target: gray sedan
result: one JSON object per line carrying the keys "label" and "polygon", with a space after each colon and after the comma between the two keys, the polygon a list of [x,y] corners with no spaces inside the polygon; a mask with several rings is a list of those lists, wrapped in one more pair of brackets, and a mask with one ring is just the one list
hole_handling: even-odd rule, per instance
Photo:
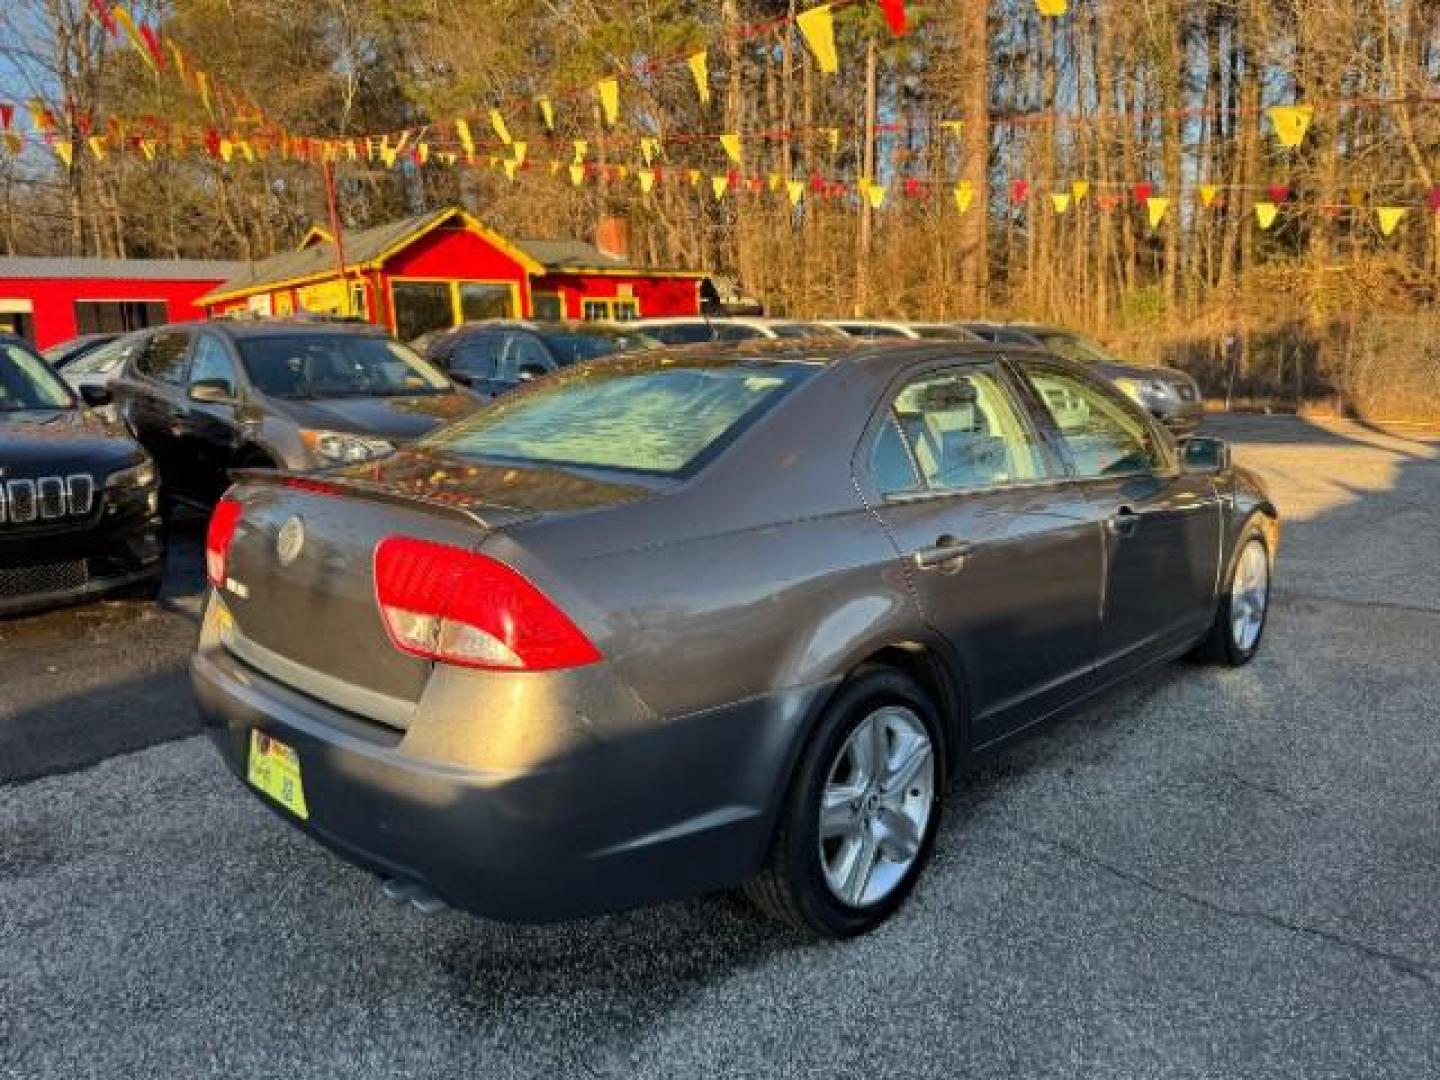
{"label": "gray sedan", "polygon": [[205,548],[211,586],[192,674],[202,714],[230,767],[276,814],[386,880],[389,895],[519,922],[565,919],[741,885],[766,912],[825,937],[861,934],[894,913],[918,879],[934,846],[945,794],[969,758],[1152,666],[1193,652],[1243,665],[1260,646],[1280,525],[1261,483],[1210,438],[1178,443],[1143,410],[1082,367],[1038,352],[957,343],[874,346],[809,341],[658,351],[573,368],[540,380],[385,460],[310,474],[244,473],[215,511]]}

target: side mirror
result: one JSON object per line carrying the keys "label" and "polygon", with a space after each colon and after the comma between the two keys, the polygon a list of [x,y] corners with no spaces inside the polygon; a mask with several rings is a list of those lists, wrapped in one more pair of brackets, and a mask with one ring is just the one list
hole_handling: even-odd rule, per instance
{"label": "side mirror", "polygon": [[91,384],[80,387],[79,395],[86,405],[92,408],[102,408],[113,403],[114,399],[112,392],[105,386]]}
{"label": "side mirror", "polygon": [[191,400],[204,403],[221,404],[233,403],[235,397],[233,389],[226,381],[218,380],[201,380],[191,385],[189,389],[189,396]]}
{"label": "side mirror", "polygon": [[1227,470],[1231,467],[1231,450],[1228,443],[1222,439],[1205,436],[1193,436],[1181,442],[1181,455],[1183,468],[1189,472],[1217,474]]}

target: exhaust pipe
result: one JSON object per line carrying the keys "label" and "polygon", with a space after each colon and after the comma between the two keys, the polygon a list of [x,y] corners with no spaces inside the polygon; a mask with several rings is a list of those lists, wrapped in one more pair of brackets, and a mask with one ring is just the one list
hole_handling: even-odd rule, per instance
{"label": "exhaust pipe", "polygon": [[417,882],[396,878],[382,879],[381,892],[386,899],[397,906],[403,906],[407,903],[422,914],[430,916],[446,909],[448,905],[426,886]]}

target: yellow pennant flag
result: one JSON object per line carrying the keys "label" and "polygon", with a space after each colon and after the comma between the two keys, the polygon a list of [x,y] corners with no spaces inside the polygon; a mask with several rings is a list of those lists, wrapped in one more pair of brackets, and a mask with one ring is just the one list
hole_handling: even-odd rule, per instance
{"label": "yellow pennant flag", "polygon": [[884,205],[887,195],[887,188],[883,185],[876,184],[872,182],[869,186],[866,192],[866,196],[872,208],[878,210]]}
{"label": "yellow pennant flag", "polygon": [[1151,197],[1146,200],[1147,211],[1150,227],[1154,229],[1158,228],[1164,219],[1169,208],[1171,199],[1163,197]]}
{"label": "yellow pennant flag", "polygon": [[645,194],[649,194],[653,190],[655,182],[655,174],[653,170],[645,168],[638,170],[637,175],[641,191]]}
{"label": "yellow pennant flag", "polygon": [[563,165],[562,161],[558,159],[552,159],[549,163],[550,176],[557,176]]}
{"label": "yellow pennant flag", "polygon": [[612,77],[601,81],[596,88],[602,107],[603,116],[607,125],[613,126],[618,122],[619,110],[619,84],[617,78]]}
{"label": "yellow pennant flag", "polygon": [[1207,209],[1211,208],[1214,204],[1219,192],[1218,185],[1210,185],[1201,185],[1198,189],[1199,196],[1202,206]]}
{"label": "yellow pennant flag", "polygon": [[954,138],[957,142],[961,140],[963,136],[964,122],[960,120],[952,120],[940,120],[940,127]]}
{"label": "yellow pennant flag", "polygon": [[1258,202],[1255,206],[1255,215],[1260,229],[1267,230],[1274,224],[1278,213],[1278,208],[1276,204],[1269,202]]}
{"label": "yellow pennant flag", "polygon": [[642,157],[646,165],[650,165],[658,154],[659,150],[659,140],[653,137],[643,137],[640,141],[640,148]]}
{"label": "yellow pennant flag", "polygon": [[223,163],[229,164],[232,160],[235,148],[233,142],[229,139],[221,139],[219,146],[219,154]]}
{"label": "yellow pennant flag", "polygon": [[588,153],[588,141],[583,139],[578,139],[574,141],[574,161],[577,165],[583,163]]}
{"label": "yellow pennant flag", "polygon": [[421,142],[417,145],[415,154],[418,165],[424,165],[428,163],[430,151],[429,143]]}
{"label": "yellow pennant flag", "polygon": [[1303,140],[1313,119],[1314,111],[1313,106],[1274,106],[1267,111],[1277,136],[1284,147],[1292,149],[1298,147]]}
{"label": "yellow pennant flag", "polygon": [[711,95],[710,89],[707,52],[703,50],[690,56],[687,62],[695,83],[700,101],[705,105],[709,104]]}
{"label": "yellow pennant flag", "polygon": [[799,180],[792,180],[787,183],[787,191],[790,202],[792,206],[798,206],[803,199],[805,188],[804,182]]}
{"label": "yellow pennant flag", "polygon": [[831,5],[827,3],[801,13],[794,19],[814,57],[822,73],[831,74],[838,72],[838,58],[834,30],[834,18]]}
{"label": "yellow pennant flag", "polygon": [[624,181],[628,179],[630,172],[629,166],[622,164],[616,166],[616,174],[621,181]]}
{"label": "yellow pennant flag", "polygon": [[963,215],[969,211],[973,203],[974,193],[974,187],[972,181],[961,181],[955,185],[954,197],[958,212]]}
{"label": "yellow pennant flag", "polygon": [[509,159],[503,160],[503,169],[507,179],[513,182],[516,178],[516,174],[518,166],[518,162]]}
{"label": "yellow pennant flag", "polygon": [[488,155],[487,162],[487,167],[492,170],[496,168],[500,165],[500,158],[496,155]]}
{"label": "yellow pennant flag", "polygon": [[[240,140],[237,145],[245,158],[247,163],[254,163],[256,159],[256,154],[254,148],[249,140]],[[347,147],[351,160],[355,160],[355,147],[353,141],[347,143]]]}
{"label": "yellow pennant flag", "polygon": [[874,182],[869,176],[861,176],[857,179],[856,186],[862,196],[868,197],[868,192]]}
{"label": "yellow pennant flag", "polygon": [[554,108],[551,99],[547,96],[542,96],[539,100],[538,104],[547,130],[554,131],[555,121]]}
{"label": "yellow pennant flag", "polygon": [[92,136],[87,139],[87,144],[92,154],[97,161],[103,161],[106,155],[106,139],[102,136]]}
{"label": "yellow pennant flag", "polygon": [[694,187],[698,186],[702,178],[701,170],[697,169],[689,169],[687,175],[690,186]]}
{"label": "yellow pennant flag", "polygon": [[1057,17],[1065,15],[1068,9],[1068,0],[1036,0],[1036,7],[1040,15],[1046,17]]}
{"label": "yellow pennant flag", "polygon": [[1070,207],[1072,197],[1070,193],[1052,193],[1051,198],[1056,213],[1062,215],[1066,213]]}
{"label": "yellow pennant flag", "polygon": [[728,133],[720,136],[719,140],[727,156],[733,163],[742,164],[742,145],[740,136],[736,133]]}
{"label": "yellow pennant flag", "polygon": [[585,169],[582,164],[572,164],[569,168],[569,173],[572,184],[579,187],[583,182],[585,175]]}
{"label": "yellow pennant flag", "polygon": [[770,192],[774,193],[779,191],[784,181],[783,175],[773,172],[768,175],[768,185]]}
{"label": "yellow pennant flag", "polygon": [[475,147],[471,130],[467,121],[462,118],[455,121],[457,136],[462,147],[466,154],[473,154]]}
{"label": "yellow pennant flag", "polygon": [[210,85],[210,79],[207,73],[203,71],[195,71],[195,82],[196,88],[206,112],[213,116],[214,112],[212,104]]}
{"label": "yellow pennant flag", "polygon": [[511,145],[514,163],[518,166],[523,165],[526,161],[528,150],[528,143],[521,141],[515,141]]}
{"label": "yellow pennant flag", "polygon": [[1393,234],[1406,213],[1406,208],[1400,207],[1386,206],[1388,207],[1377,207],[1376,212],[1382,235],[1388,238]]}
{"label": "yellow pennant flag", "polygon": [[131,44],[140,55],[146,64],[153,70],[157,70],[155,59],[150,53],[148,45],[130,14],[123,5],[117,4],[112,7],[111,15],[114,22],[121,27]]}
{"label": "yellow pennant flag", "polygon": [[448,167],[452,167],[458,162],[458,155],[452,152],[443,152],[437,154],[437,160]]}
{"label": "yellow pennant flag", "polygon": [[73,146],[71,142],[67,140],[58,140],[53,145],[53,150],[56,155],[68,169],[72,167],[73,159]]}
{"label": "yellow pennant flag", "polygon": [[493,128],[497,135],[504,144],[508,145],[512,142],[512,138],[505,121],[502,115],[498,109],[492,108],[490,111],[490,121]]}
{"label": "yellow pennant flag", "polygon": [[840,136],[840,132],[838,128],[832,127],[827,130],[827,134],[830,151],[833,155],[838,151]]}
{"label": "yellow pennant flag", "polygon": [[1071,192],[1074,202],[1078,204],[1084,201],[1088,195],[1090,190],[1090,182],[1086,180],[1074,180],[1071,186]]}
{"label": "yellow pennant flag", "polygon": [[729,187],[729,181],[728,176],[722,175],[717,175],[711,177],[711,184],[714,198],[718,201],[723,199]]}
{"label": "yellow pennant flag", "polygon": [[140,141],[140,148],[147,161],[154,161],[157,153],[157,144],[156,140],[150,139],[145,139]]}

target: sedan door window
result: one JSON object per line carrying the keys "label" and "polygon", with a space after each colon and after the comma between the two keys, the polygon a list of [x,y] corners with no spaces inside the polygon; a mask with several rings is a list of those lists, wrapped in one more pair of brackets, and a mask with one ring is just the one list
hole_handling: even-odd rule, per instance
{"label": "sedan door window", "polygon": [[889,495],[915,491],[944,491],[985,489],[1041,479],[1046,475],[1040,440],[995,374],[988,370],[958,371],[931,372],[906,385],[894,398],[871,452],[871,476],[880,493]]}
{"label": "sedan door window", "polygon": [[190,369],[189,384],[191,388],[203,385],[224,391],[228,397],[235,398],[238,394],[237,378],[234,365],[224,344],[211,334],[203,334],[198,339]]}
{"label": "sedan door window", "polygon": [[497,377],[508,334],[500,333],[480,333],[466,336],[454,350],[447,365],[452,372],[474,379],[493,379]]}
{"label": "sedan door window", "polygon": [[1026,364],[1023,371],[1044,406],[1068,451],[1078,477],[1084,479],[1146,475],[1164,470],[1168,462],[1149,422],[1132,407],[1093,382],[1073,373],[1040,365]]}

